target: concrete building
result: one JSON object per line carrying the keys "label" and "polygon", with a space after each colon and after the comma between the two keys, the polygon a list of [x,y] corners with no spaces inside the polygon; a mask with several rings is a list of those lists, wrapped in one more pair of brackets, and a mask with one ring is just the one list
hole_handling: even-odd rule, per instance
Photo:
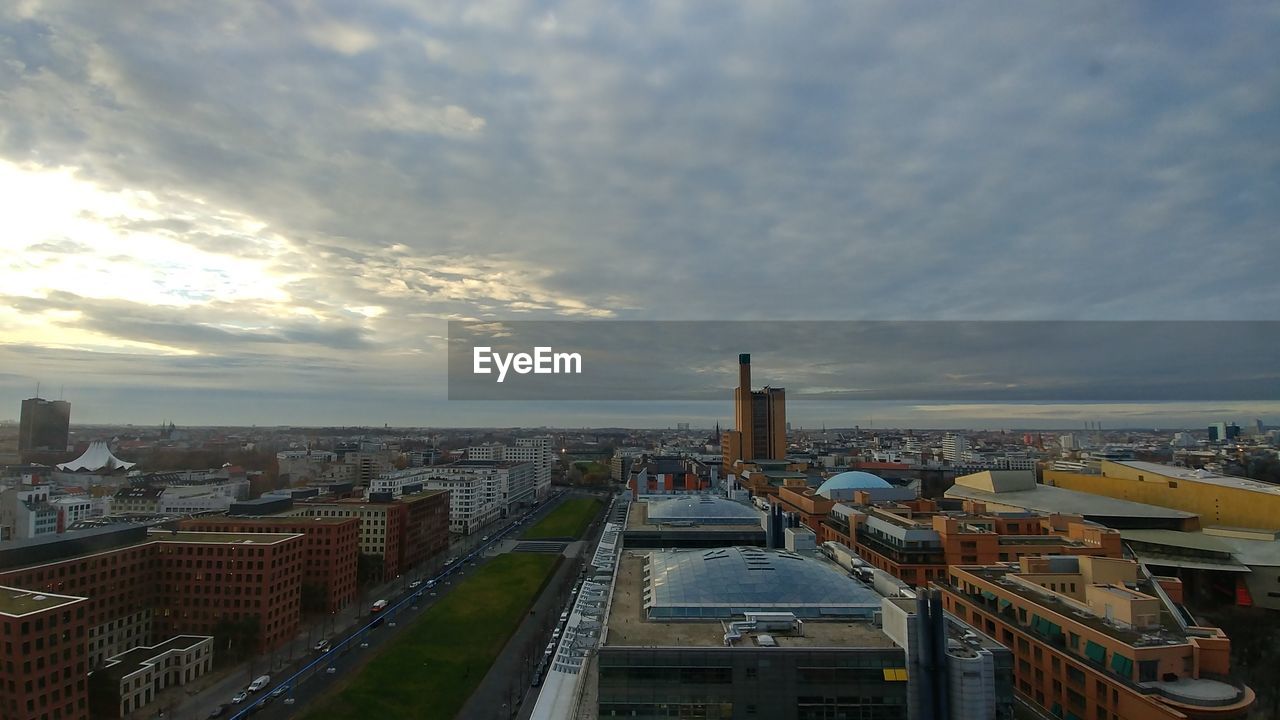
{"label": "concrete building", "polygon": [[948,463],[955,464],[960,464],[970,460],[970,454],[968,438],[966,436],[954,433],[948,433],[943,437],[942,448],[943,457]]}
{"label": "concrete building", "polygon": [[883,631],[907,654],[908,718],[924,718],[1013,720],[1014,714],[1013,658],[1011,651],[972,627],[945,613],[938,590],[927,590],[914,597],[887,597],[882,602]]}
{"label": "concrete building", "polygon": [[613,481],[619,483],[624,483],[628,480],[632,463],[635,459],[647,453],[643,448],[631,447],[617,449],[610,463],[611,470],[610,476]]}
{"label": "concrete building", "polygon": [[501,517],[536,502],[537,494],[536,466],[530,461],[511,461],[464,459],[453,463],[422,468],[413,468],[385,475],[374,482],[371,489],[394,494],[407,487],[419,487],[450,492],[450,532],[467,535],[477,532]]}
{"label": "concrete building", "polygon": [[212,670],[214,638],[210,636],[180,635],[156,645],[138,647],[107,659],[103,667],[98,671],[113,691],[110,696],[104,696],[100,706],[93,709],[94,718],[121,718],[151,704],[159,692],[169,687],[186,685]]}
{"label": "concrete building", "polygon": [[0,684],[0,716],[8,720],[47,720],[52,717],[68,720],[87,720],[89,716],[87,678],[89,667],[85,642],[88,599],[81,597],[0,585],[0,636],[4,640],[3,680]]}
{"label": "concrete building", "polygon": [[38,397],[22,400],[18,444],[19,454],[29,451],[66,451],[68,447],[69,433],[70,403],[65,401],[50,401]]}
{"label": "concrete building", "polygon": [[277,453],[278,474],[281,480],[293,484],[297,484],[318,479],[322,476],[325,468],[338,460],[334,452],[315,450],[290,450]]}
{"label": "concrete building", "polygon": [[694,458],[677,456],[645,455],[630,461],[626,483],[633,499],[651,495],[665,495],[690,493],[699,494],[708,492],[718,484],[718,467],[704,463]]}
{"label": "concrete building", "polygon": [[[1076,515],[1114,529],[1152,529],[1197,530],[1200,526],[1199,514],[1163,506],[1110,497],[1037,482],[1032,471],[984,471],[956,478],[953,485],[945,491],[945,498],[977,501],[994,511],[1033,511],[1051,514]],[[1046,483],[1057,472],[1046,470]]]}
{"label": "concrete building", "polygon": [[0,540],[20,540],[55,534],[59,532],[59,509],[51,503],[51,485],[21,485],[0,490]]}
{"label": "concrete building", "polygon": [[517,438],[514,445],[494,443],[466,448],[464,461],[482,461],[532,464],[534,482],[533,486],[534,500],[540,501],[549,496],[553,469],[556,462],[552,436],[537,436],[526,438]]}
{"label": "concrete building", "polygon": [[[336,613],[356,600],[358,561],[360,550],[360,520],[354,517],[241,517],[211,516],[184,520],[177,523],[180,529],[188,531],[226,533],[296,533],[304,535],[302,592],[304,611],[313,610]],[[304,607],[309,602],[315,603],[315,607]]]}
{"label": "concrete building", "polygon": [[781,388],[765,387],[758,391],[752,390],[750,354],[739,354],[739,382],[734,394],[734,409],[735,426],[733,430],[726,431],[721,438],[723,470],[726,474],[736,472],[740,463],[753,460],[785,460],[787,448],[786,428],[785,391]]}
{"label": "concrete building", "polygon": [[1200,516],[1200,525],[1280,530],[1280,486],[1247,479],[1209,472],[1139,461],[1101,461],[1099,473],[1093,474],[1046,470],[1044,474],[1045,484],[1078,492],[1179,510]]}
{"label": "concrete building", "polygon": [[1014,651],[1018,695],[1060,718],[1107,718],[1111,720],[1206,720],[1246,717],[1256,698],[1253,690],[1230,680],[1230,640],[1218,629],[1190,624],[1190,615],[1169,598],[1181,592],[1176,579],[1161,579],[1144,574],[1137,563],[1128,560],[1088,557],[1023,558],[1018,566],[952,566],[946,579],[934,582],[942,591],[945,610],[995,638]]}
{"label": "concrete building", "polygon": [[717,497],[688,495],[672,498],[651,498],[646,502],[631,502],[623,534],[625,545],[631,548],[704,548],[734,546],[763,546],[765,542],[763,514],[751,506]]}

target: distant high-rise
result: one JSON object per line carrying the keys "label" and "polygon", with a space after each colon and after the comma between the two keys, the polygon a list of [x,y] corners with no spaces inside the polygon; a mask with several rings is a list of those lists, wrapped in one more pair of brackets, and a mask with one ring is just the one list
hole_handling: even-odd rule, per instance
{"label": "distant high-rise", "polygon": [[22,401],[18,445],[19,452],[40,450],[67,451],[69,434],[70,403],[66,401],[53,401],[40,398],[31,398]]}
{"label": "distant high-rise", "polygon": [[953,433],[948,433],[944,436],[943,443],[943,456],[946,461],[950,463],[960,463],[968,460],[969,450],[968,438],[966,436]]}
{"label": "distant high-rise", "polygon": [[750,354],[739,354],[739,383],[734,395],[735,405],[735,429],[726,432],[722,441],[722,450],[726,472],[730,472],[734,462],[767,459],[785,460],[786,442],[785,392],[782,388],[765,387],[758,391],[751,390]]}

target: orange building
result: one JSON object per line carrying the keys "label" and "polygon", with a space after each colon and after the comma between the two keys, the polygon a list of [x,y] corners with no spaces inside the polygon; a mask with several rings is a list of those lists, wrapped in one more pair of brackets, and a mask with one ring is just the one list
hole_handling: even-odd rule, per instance
{"label": "orange building", "polygon": [[802,486],[784,486],[777,489],[776,500],[784,511],[797,514],[803,524],[813,530],[815,534],[820,535],[823,524],[835,503],[828,498],[818,494],[817,490],[807,485]]}
{"label": "orange building", "polygon": [[355,601],[360,540],[360,522],[357,518],[244,517],[210,516],[179,521],[181,530],[229,533],[299,533],[304,535],[303,554],[303,581],[304,595],[308,586],[315,587],[323,598],[323,607],[310,608],[332,613],[339,611]]}
{"label": "orange building", "polygon": [[714,479],[711,468],[696,459],[671,456],[645,456],[632,462],[626,480],[633,501],[643,495],[689,493],[702,493],[712,489]]}
{"label": "orange building", "polygon": [[1007,566],[953,566],[946,579],[934,581],[942,591],[945,609],[1014,651],[1016,693],[1056,716],[1076,720],[1222,720],[1246,717],[1256,698],[1252,689],[1230,679],[1230,641],[1219,628],[1187,626],[1180,610],[1165,600],[1168,596],[1158,579],[1144,575],[1138,564],[1126,559],[1083,557],[1023,558],[1018,569]]}
{"label": "orange building", "polygon": [[722,440],[722,459],[725,473],[731,473],[739,462],[761,459],[785,459],[787,446],[786,435],[785,390],[781,388],[766,387],[758,391],[751,390],[751,377],[750,354],[739,354],[739,382],[734,394],[735,411],[735,428],[724,433]]}
{"label": "orange building", "polygon": [[815,530],[820,542],[833,541],[854,549],[866,562],[914,586],[945,577],[948,565],[983,565],[1014,561],[1026,556],[1056,555],[1122,557],[1121,533],[1075,516],[1028,513],[988,513],[982,503],[966,501],[960,511],[941,511],[936,501],[924,499],[892,503],[870,503],[868,492],[858,491],[852,505],[834,504]]}

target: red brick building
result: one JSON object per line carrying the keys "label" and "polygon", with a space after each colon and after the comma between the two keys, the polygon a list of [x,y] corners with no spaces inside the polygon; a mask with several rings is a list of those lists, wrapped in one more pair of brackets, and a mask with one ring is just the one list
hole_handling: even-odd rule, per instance
{"label": "red brick building", "polygon": [[85,720],[89,717],[87,685],[86,630],[86,600],[82,598],[0,586],[0,669],[0,716],[6,720]]}
{"label": "red brick building", "polygon": [[[245,534],[154,532],[138,527],[99,534],[96,552],[76,552],[82,539],[15,550],[3,558],[0,584],[45,593],[71,594],[84,597],[86,646],[89,669],[124,651],[178,634],[212,635],[220,619],[237,621],[256,617],[260,630],[259,650],[274,648],[296,635],[300,605],[304,536],[299,534]],[[34,562],[20,563],[28,555]]]}
{"label": "red brick building", "polygon": [[450,494],[444,490],[428,490],[417,494],[401,496],[389,501],[373,501],[355,498],[338,500],[310,500],[299,502],[288,512],[293,517],[355,518],[360,522],[359,541],[361,554],[372,556],[381,561],[381,579],[385,581],[393,579],[446,552],[448,548]]}
{"label": "red brick building", "polygon": [[244,517],[210,516],[180,521],[179,526],[182,530],[228,533],[299,533],[304,535],[303,554],[303,589],[312,584],[323,592],[323,612],[334,613],[350,605],[356,598],[358,559],[360,551],[360,521],[356,518],[302,517]]}

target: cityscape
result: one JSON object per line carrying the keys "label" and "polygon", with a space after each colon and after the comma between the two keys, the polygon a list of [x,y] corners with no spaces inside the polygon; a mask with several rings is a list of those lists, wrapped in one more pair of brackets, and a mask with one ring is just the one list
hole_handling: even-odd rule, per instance
{"label": "cityscape", "polygon": [[1280,11],[1267,2],[812,3],[744,1],[268,0],[129,2],[10,0],[0,13],[0,720],[1280,720]]}
{"label": "cityscape", "polygon": [[[13,652],[6,702],[12,717],[193,717],[208,716],[349,717],[365,711],[363,693],[375,691],[380,714],[416,716],[442,701],[459,717],[761,717],[996,718],[1035,717],[1248,718],[1274,702],[1265,679],[1280,665],[1275,646],[1250,636],[1280,611],[1280,433],[1259,419],[1173,431],[1107,430],[1095,422],[1073,432],[794,428],[788,421],[785,388],[753,386],[751,354],[738,354],[731,420],[724,428],[602,429],[213,428],[80,426],[68,400],[25,399],[19,423],[3,426],[4,489],[0,492],[0,611]],[[496,634],[481,656],[461,660],[421,627],[467,625],[466,610],[494,583],[517,612],[482,618]],[[394,665],[431,657],[467,691],[394,677]]]}

